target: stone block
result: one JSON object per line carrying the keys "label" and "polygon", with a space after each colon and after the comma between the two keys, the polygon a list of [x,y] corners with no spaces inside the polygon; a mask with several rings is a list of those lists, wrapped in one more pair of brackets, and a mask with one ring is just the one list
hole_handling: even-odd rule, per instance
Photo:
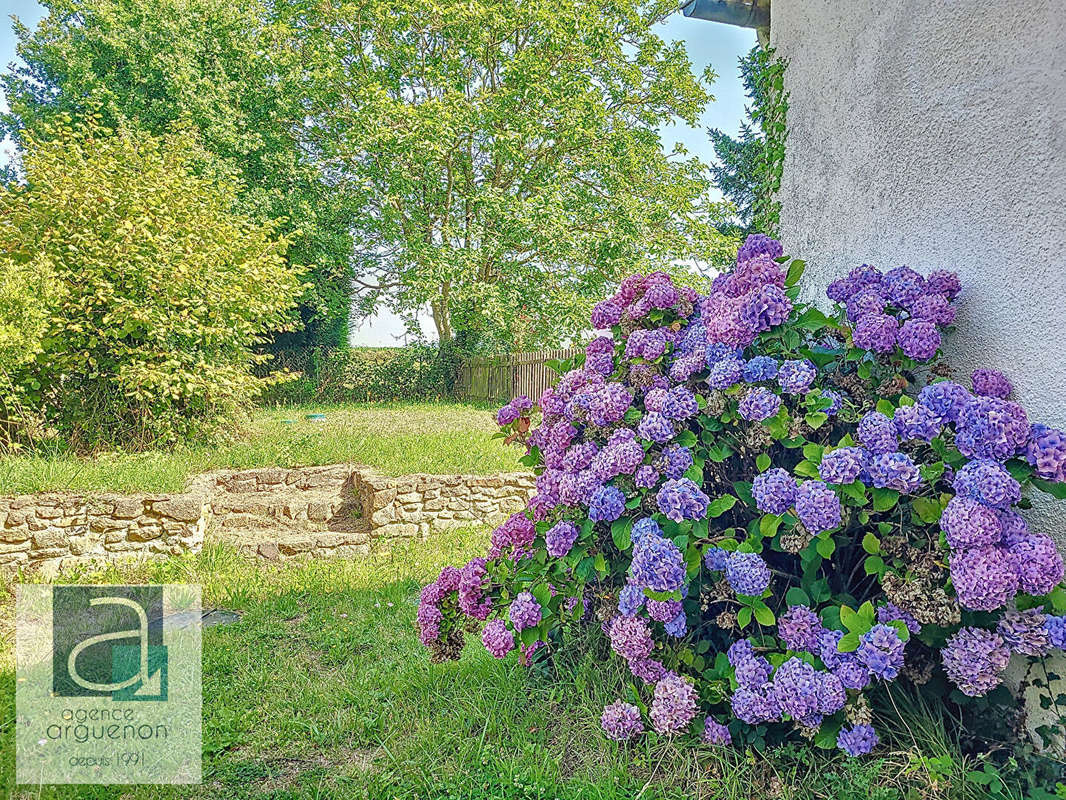
{"label": "stone block", "polygon": [[418,531],[418,526],[410,523],[396,523],[375,528],[372,533],[375,538],[407,538],[415,536]]}
{"label": "stone block", "polygon": [[67,537],[63,530],[55,528],[48,528],[44,530],[36,532],[33,536],[33,546],[35,550],[59,548],[66,549]]}
{"label": "stone block", "polygon": [[313,549],[315,545],[314,539],[310,537],[301,537],[297,538],[291,538],[278,542],[278,548],[280,553],[287,556],[303,553],[307,553]]}
{"label": "stone block", "polygon": [[181,521],[190,522],[199,519],[203,511],[204,499],[196,495],[175,495],[170,498],[161,502],[153,503],[152,510],[157,514]]}
{"label": "stone block", "polygon": [[115,518],[127,520],[136,518],[142,515],[144,511],[144,504],[139,498],[127,497],[119,497],[114,500],[112,513]]}

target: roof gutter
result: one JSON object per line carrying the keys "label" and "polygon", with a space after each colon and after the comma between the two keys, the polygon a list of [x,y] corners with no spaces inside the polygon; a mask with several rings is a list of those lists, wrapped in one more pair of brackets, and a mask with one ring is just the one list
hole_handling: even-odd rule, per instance
{"label": "roof gutter", "polygon": [[770,0],[687,0],[681,9],[686,17],[724,23],[736,26],[756,29],[767,28],[770,24]]}

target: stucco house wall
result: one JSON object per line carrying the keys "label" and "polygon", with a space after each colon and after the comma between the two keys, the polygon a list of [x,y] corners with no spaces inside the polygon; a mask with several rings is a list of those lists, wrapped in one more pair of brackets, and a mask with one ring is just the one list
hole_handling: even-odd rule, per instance
{"label": "stucco house wall", "polygon": [[[886,268],[906,264],[917,269],[950,268],[959,271],[964,283],[957,329],[947,348],[959,367],[990,366],[1006,371],[1033,420],[1066,428],[1066,19],[1061,0],[1013,0],[989,4],[962,0],[772,0],[771,43],[788,62],[789,136],[781,190],[781,233],[788,252],[808,260],[807,293],[824,301],[824,288],[833,277],[863,262]],[[1064,515],[1044,504],[1034,519],[1066,546]]]}

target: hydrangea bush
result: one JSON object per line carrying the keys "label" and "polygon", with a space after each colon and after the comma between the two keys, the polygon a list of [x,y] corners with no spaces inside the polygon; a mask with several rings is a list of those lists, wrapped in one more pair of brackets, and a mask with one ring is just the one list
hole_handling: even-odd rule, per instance
{"label": "hydrangea bush", "polygon": [[566,644],[569,625],[598,625],[632,677],[629,695],[605,707],[600,722],[607,737],[626,741],[652,730],[717,745],[757,743],[795,729],[821,746],[863,756],[879,744],[866,695],[880,683],[950,681],[961,696],[980,697],[997,688],[1012,654],[1035,660],[1066,646],[1064,564],[1053,541],[1020,516],[1033,488],[1064,497],[1066,433],[1030,421],[1002,373],[979,368],[963,386],[940,358],[943,334],[953,325],[960,282],[954,273],[859,267],[828,287],[834,315],[797,301],[802,262],[787,259],[774,239],[754,235],[741,246],[735,269],[716,278],[707,297],[675,284],[663,273],[632,277],[592,311],[592,326],[601,332],[536,403],[521,396],[498,411],[501,435],[523,443],[538,479],[527,509],[495,529],[487,556],[445,571],[422,592],[418,618],[421,639],[436,660],[459,657],[466,634],[484,622],[480,641],[498,659],[515,650],[524,665]]}

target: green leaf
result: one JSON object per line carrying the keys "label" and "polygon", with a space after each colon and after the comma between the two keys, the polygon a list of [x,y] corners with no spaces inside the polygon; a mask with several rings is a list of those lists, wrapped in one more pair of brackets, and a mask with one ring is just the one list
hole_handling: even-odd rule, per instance
{"label": "green leaf", "polygon": [[788,589],[785,595],[785,601],[787,605],[792,606],[796,605],[811,606],[811,601],[807,593],[800,588],[795,586]]}
{"label": "green leaf", "polygon": [[880,512],[886,511],[892,509],[898,502],[900,495],[898,491],[890,489],[876,488],[873,491],[873,502],[874,510]]}
{"label": "green leaf", "polygon": [[849,484],[842,485],[841,490],[844,495],[852,500],[854,505],[864,505],[867,501],[866,486],[857,480]]}
{"label": "green leaf", "polygon": [[802,451],[805,459],[817,464],[820,463],[826,448],[824,446],[814,443],[809,443],[803,446]]}
{"label": "green leaf", "polygon": [[766,626],[771,626],[775,624],[776,620],[774,613],[765,604],[760,602],[759,604],[754,606],[754,615],[759,624]]}
{"label": "green leaf", "polygon": [[613,521],[611,528],[612,539],[615,545],[619,550],[624,552],[630,548],[631,544],[631,532],[633,521],[633,517],[626,517]]}
{"label": "green leaf", "polygon": [[1033,485],[1042,491],[1051,495],[1057,499],[1066,499],[1066,483],[1061,483],[1053,482],[1038,478],[1033,478]]}
{"label": "green leaf", "polygon": [[891,419],[894,415],[895,407],[891,402],[883,398],[876,403],[876,410]]}
{"label": "green leaf", "polygon": [[816,430],[822,426],[828,419],[828,415],[825,413],[820,411],[807,414],[805,418],[806,423],[813,429]]}
{"label": "green leaf", "polygon": [[737,503],[737,498],[732,495],[726,494],[719,497],[708,505],[707,516],[712,518],[716,518],[732,508]]}
{"label": "green leaf", "polygon": [[756,465],[759,472],[764,472],[771,466],[771,459],[769,455],[765,453],[760,453],[756,459]]}
{"label": "green leaf", "polygon": [[805,477],[810,477],[815,478],[819,477],[818,467],[811,461],[804,460],[799,462],[793,470],[795,474]]}
{"label": "green leaf", "polygon": [[744,628],[751,623],[753,614],[752,610],[749,606],[745,606],[738,611],[737,616],[737,623],[740,628]]}
{"label": "green leaf", "polygon": [[831,557],[836,548],[835,540],[831,537],[817,538],[815,546],[818,554],[827,559]]}
{"label": "green leaf", "polygon": [[717,442],[707,450],[707,458],[716,463],[721,463],[730,457],[734,452],[732,448],[725,442]]}
{"label": "green leaf", "polygon": [[782,521],[782,517],[778,515],[768,514],[762,516],[759,522],[759,530],[761,535],[765,538],[773,537],[777,533]]}
{"label": "green leaf", "polygon": [[885,571],[886,567],[882,558],[878,555],[872,555],[865,559],[864,567],[865,573],[868,575],[880,574]]}
{"label": "green leaf", "polygon": [[861,634],[854,632],[849,632],[842,637],[838,644],[838,651],[843,653],[853,652],[859,648]]}
{"label": "green leaf", "polygon": [[862,547],[867,553],[876,555],[880,553],[880,541],[873,533],[867,532],[862,541]]}
{"label": "green leaf", "polygon": [[685,447],[691,447],[697,443],[697,437],[693,431],[686,429],[677,436],[675,440],[678,445]]}
{"label": "green leaf", "polygon": [[915,497],[912,501],[912,506],[920,520],[927,524],[931,524],[935,523],[940,519],[943,509],[938,499],[919,497]]}
{"label": "green leaf", "polygon": [[807,262],[799,259],[795,259],[790,264],[786,276],[785,287],[792,287],[797,285],[802,276]]}

